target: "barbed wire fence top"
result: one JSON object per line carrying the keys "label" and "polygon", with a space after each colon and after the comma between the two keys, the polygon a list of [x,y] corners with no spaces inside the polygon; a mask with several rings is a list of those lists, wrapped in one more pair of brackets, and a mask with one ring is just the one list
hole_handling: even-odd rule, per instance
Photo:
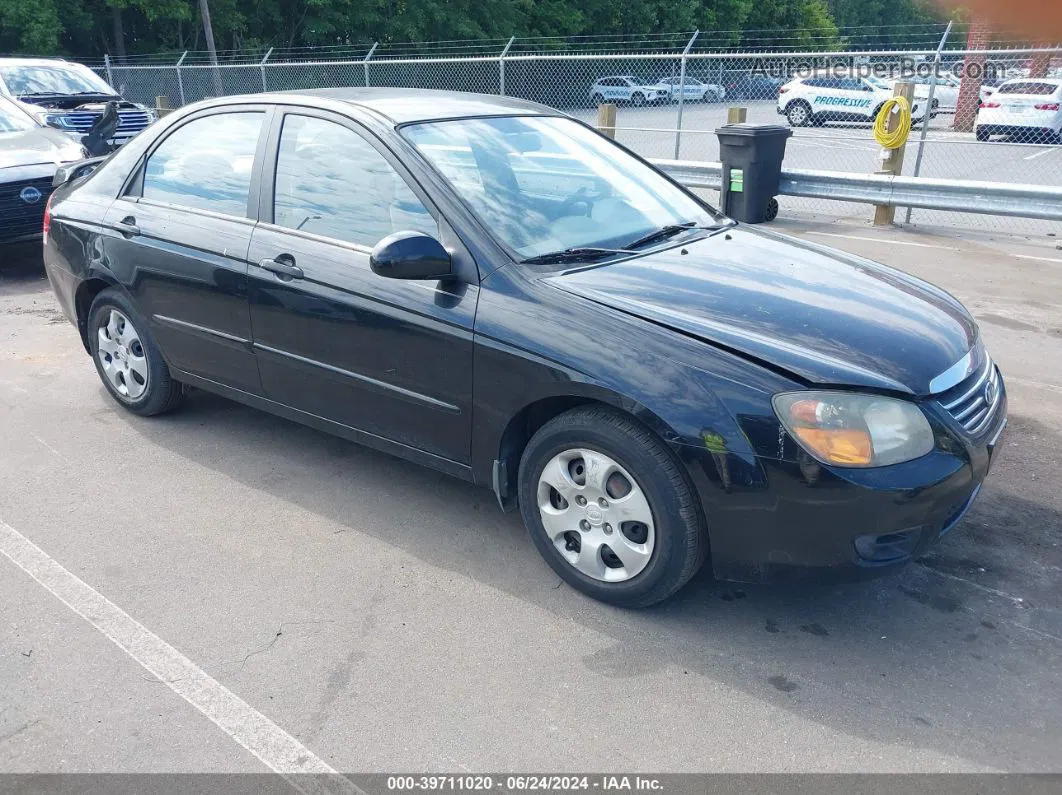
{"label": "barbed wire fence top", "polygon": [[[599,102],[619,105],[616,139],[646,157],[718,161],[717,127],[725,125],[729,106],[745,106],[749,122],[787,124],[781,87],[795,77],[831,70],[830,75],[870,76],[889,93],[896,78],[915,80],[915,101],[934,99],[925,132],[916,130],[908,147],[918,151],[904,161],[904,175],[1039,184],[1062,183],[1062,145],[1062,111],[1058,112],[1059,129],[1039,128],[1006,116],[1012,104],[1053,105],[997,93],[1001,85],[1015,79],[1062,81],[1062,44],[1009,40],[963,25],[929,24],[839,29],[829,36],[812,29],[678,32],[632,35],[508,38],[419,42],[364,42],[315,47],[269,47],[218,51],[216,64],[206,52],[193,51],[109,58],[90,66],[127,98],[144,104],[177,107],[209,97],[275,91],[357,86],[452,90],[509,96],[539,102],[593,123]],[[868,173],[876,170],[880,153],[867,122],[824,117],[794,131],[787,150],[786,168]],[[921,223],[950,224],[1032,233],[1059,232],[1046,222],[915,210],[912,219]],[[863,217],[866,208],[838,202],[783,198],[783,211]],[[986,140],[985,118],[1003,119]],[[1046,119],[1051,111],[1030,110]]]}

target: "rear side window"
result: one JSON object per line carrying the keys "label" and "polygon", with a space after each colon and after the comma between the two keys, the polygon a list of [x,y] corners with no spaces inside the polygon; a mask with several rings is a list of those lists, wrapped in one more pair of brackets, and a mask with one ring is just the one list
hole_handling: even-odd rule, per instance
{"label": "rear side window", "polygon": [[162,202],[242,217],[246,216],[253,163],[264,116],[262,112],[238,112],[212,115],[193,120],[179,128],[163,141],[146,162],[142,197]]}
{"label": "rear side window", "polygon": [[998,90],[999,94],[1029,95],[1040,96],[1052,96],[1058,90],[1059,86],[1048,83],[1033,82],[1035,83],[1014,83],[1002,85]]}

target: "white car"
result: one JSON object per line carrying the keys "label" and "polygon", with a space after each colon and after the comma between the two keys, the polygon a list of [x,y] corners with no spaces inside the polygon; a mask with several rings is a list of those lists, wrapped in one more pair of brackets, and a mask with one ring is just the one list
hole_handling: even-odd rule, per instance
{"label": "white car", "polygon": [[660,79],[654,87],[667,94],[668,98],[677,102],[681,93],[685,101],[716,102],[724,100],[727,93],[722,85],[705,83],[694,77],[686,76],[684,83],[681,77],[673,76]]}
{"label": "white car", "polygon": [[1062,78],[1033,78],[1013,80],[1002,84],[980,107],[975,128],[977,140],[988,141],[993,135],[1004,135],[1017,142],[1062,144]]}
{"label": "white car", "polygon": [[[797,78],[779,88],[777,112],[786,116],[791,126],[798,127],[813,125],[818,126],[829,121],[844,121],[873,122],[884,102],[893,96],[893,89],[886,83],[874,77],[849,77],[830,74],[817,74],[807,77]],[[916,123],[923,121],[925,116],[925,101],[915,96],[911,114]]]}
{"label": "white car", "polygon": [[21,109],[40,123],[60,130],[79,141],[100,117],[109,102],[117,102],[119,119],[112,145],[122,145],[156,120],[156,112],[152,109],[126,100],[100,77],[86,66],[57,59],[0,58],[0,94],[16,102]]}
{"label": "white car", "polygon": [[[931,82],[937,81],[934,93],[934,106],[933,111],[956,112],[961,85],[961,79],[950,73],[942,73],[936,77],[932,76],[914,76],[895,79],[887,81],[889,86],[894,90],[898,82],[913,82],[915,86],[915,97],[924,101],[928,100]],[[992,89],[982,85],[979,93],[982,102],[991,94]]]}
{"label": "white car", "polygon": [[591,87],[589,92],[591,101],[595,106],[606,102],[617,103],[628,103],[635,106],[639,106],[669,100],[669,95],[661,87],[647,84],[633,76],[611,76],[597,79]]}

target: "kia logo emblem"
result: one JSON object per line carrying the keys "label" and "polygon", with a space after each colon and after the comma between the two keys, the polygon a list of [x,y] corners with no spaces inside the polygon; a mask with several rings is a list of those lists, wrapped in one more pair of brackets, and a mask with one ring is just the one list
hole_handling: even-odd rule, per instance
{"label": "kia logo emblem", "polygon": [[31,186],[28,186],[23,188],[19,194],[20,199],[27,204],[35,204],[39,202],[42,196],[41,191],[35,187]]}
{"label": "kia logo emblem", "polygon": [[993,404],[996,398],[996,386],[994,382],[990,381],[984,386],[983,398],[986,404],[990,406]]}

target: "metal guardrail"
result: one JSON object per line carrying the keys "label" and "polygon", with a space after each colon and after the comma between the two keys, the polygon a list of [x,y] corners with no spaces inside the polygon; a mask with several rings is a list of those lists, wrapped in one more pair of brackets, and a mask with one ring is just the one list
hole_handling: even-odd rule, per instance
{"label": "metal guardrail", "polygon": [[[1062,188],[1049,186],[840,172],[795,169],[781,171],[780,195],[889,206],[1062,221]],[[720,190],[722,182],[722,164],[718,162],[701,162],[652,159],[656,166],[687,187]]]}

